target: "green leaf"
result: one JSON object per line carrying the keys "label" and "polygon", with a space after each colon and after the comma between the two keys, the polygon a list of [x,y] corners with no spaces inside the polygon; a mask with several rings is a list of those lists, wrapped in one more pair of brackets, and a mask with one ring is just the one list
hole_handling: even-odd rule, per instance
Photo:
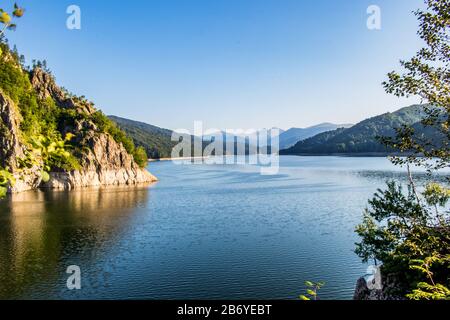
{"label": "green leaf", "polygon": [[299,295],[301,296],[299,298],[304,301],[310,301],[311,299],[303,295]]}
{"label": "green leaf", "polygon": [[0,186],[0,199],[5,197],[7,193],[7,189],[4,187]]}
{"label": "green leaf", "polygon": [[44,171],[42,171],[41,174],[42,182],[46,183],[50,180],[50,176],[49,173],[48,173]]}
{"label": "green leaf", "polygon": [[312,296],[317,296],[317,293],[314,291],[310,289],[309,290],[308,288],[307,293]]}
{"label": "green leaf", "polygon": [[24,14],[24,9],[20,8],[18,8],[13,11],[13,15],[18,18],[22,17]]}
{"label": "green leaf", "polygon": [[3,11],[3,12],[0,13],[0,23],[7,24],[9,24],[11,21],[11,17],[8,13]]}

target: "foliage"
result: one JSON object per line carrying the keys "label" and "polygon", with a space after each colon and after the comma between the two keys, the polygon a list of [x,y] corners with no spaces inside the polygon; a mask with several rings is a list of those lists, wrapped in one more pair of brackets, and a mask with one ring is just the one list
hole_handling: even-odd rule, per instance
{"label": "foliage", "polygon": [[[322,154],[345,153],[388,153],[394,151],[393,147],[386,146],[377,139],[381,136],[388,137],[396,136],[395,128],[399,128],[403,125],[415,125],[419,124],[424,114],[422,110],[422,106],[414,105],[409,107],[401,109],[395,112],[381,115],[363,121],[349,128],[340,128],[336,130],[322,133],[308,139],[299,142],[294,146],[287,150],[283,150],[282,154]],[[422,128],[418,126],[417,131],[422,133]]]}
{"label": "foliage", "polygon": [[166,158],[170,158],[173,147],[178,143],[171,141],[172,131],[170,130],[160,128],[140,122],[130,120],[112,116],[109,118],[116,123],[122,130],[126,132],[128,136],[132,138],[135,145],[143,147],[149,157],[153,159]]}
{"label": "foliage", "polygon": [[118,126],[105,115],[101,111],[97,111],[91,116],[91,120],[95,123],[100,131],[110,134],[116,142],[121,143],[127,151],[128,153],[133,154],[135,150],[134,142],[129,138],[127,136],[125,132],[121,130]]}
{"label": "foliage", "polygon": [[[143,148],[135,148],[133,141],[119,128],[110,120],[99,111],[92,115],[85,110],[90,110],[94,107],[93,103],[88,101],[84,96],[78,97],[63,89],[66,99],[71,99],[77,108],[62,108],[50,97],[40,98],[32,85],[30,80],[37,68],[41,69],[50,74],[46,61],[33,61],[33,68],[25,67],[25,58],[20,56],[16,47],[11,50],[4,35],[4,30],[16,28],[11,17],[18,18],[24,16],[24,9],[15,4],[11,14],[0,9],[0,23],[4,24],[4,28],[0,33],[0,91],[12,100],[20,113],[20,139],[24,146],[24,158],[18,159],[18,172],[24,173],[24,169],[43,166],[41,174],[42,181],[47,182],[50,178],[48,172],[61,170],[68,171],[80,169],[79,161],[75,155],[79,156],[88,147],[72,143],[73,134],[68,133],[67,128],[77,128],[80,123],[96,124],[91,128],[86,125],[85,131],[96,127],[101,132],[110,134],[116,142],[121,143],[128,152],[133,155],[137,164],[143,167],[147,165],[147,156]],[[9,134],[4,125],[0,125],[0,134]],[[5,186],[0,185],[0,195],[6,194]]]}
{"label": "foliage", "polygon": [[385,230],[378,230],[376,221],[367,213],[366,213],[361,224],[357,226],[356,231],[357,234],[364,239],[364,241],[356,244],[355,253],[362,258],[363,262],[366,263],[372,259],[375,265],[378,265],[378,261],[379,257],[383,254],[383,250],[389,243],[386,238]]}
{"label": "foliage", "polygon": [[77,160],[68,150],[71,146],[67,144],[73,138],[72,134],[68,133],[64,140],[60,138],[52,139],[41,135],[36,137],[32,139],[32,144],[34,156],[43,160],[44,166],[44,170],[47,172],[60,169],[68,171],[79,169],[79,164]]}
{"label": "foliage", "polygon": [[4,34],[6,30],[15,30],[17,26],[14,22],[13,24],[13,18],[21,18],[24,14],[25,10],[17,5],[15,2],[14,7],[14,8],[11,14],[7,12],[3,10],[5,9],[0,8],[0,23],[3,24],[3,28],[0,31],[0,37]]}
{"label": "foliage", "polygon": [[305,295],[300,295],[300,299],[305,301],[314,300],[318,300],[318,291],[326,284],[323,282],[316,282],[306,281],[305,284],[306,288],[307,287]]}
{"label": "foliage", "polygon": [[[33,89],[30,81],[29,74],[17,67],[18,61],[12,62],[0,59],[0,88],[18,105],[22,118],[20,128],[23,135],[23,139],[33,148],[41,149],[41,143],[60,144],[64,142],[61,138],[60,132],[66,127],[70,126],[74,127],[76,122],[83,120],[92,121],[97,127],[99,131],[110,134],[116,142],[122,143],[127,152],[135,156],[140,166],[145,166],[143,150],[135,148],[133,141],[113,122],[100,111],[95,112],[92,116],[74,109],[66,109],[58,107],[53,99],[50,97],[44,100],[40,100]],[[48,166],[53,169],[72,170],[80,166],[73,155],[68,156],[52,155],[48,160]],[[86,103],[90,103],[83,97],[70,96],[80,104]],[[29,158],[37,155],[33,152],[29,152],[26,159],[20,161],[29,163],[33,161]],[[2,44],[5,49],[9,51],[9,47],[5,44]],[[65,148],[70,147],[70,144],[66,143]],[[42,141],[43,136],[49,141]]]}
{"label": "foliage", "polygon": [[407,297],[413,300],[450,300],[450,290],[443,285],[435,282],[434,278],[434,274],[431,270],[434,265],[438,264],[442,265],[446,262],[450,261],[450,255],[444,256],[440,256],[436,255],[425,258],[425,260],[413,260],[410,269],[417,270],[423,274],[426,275],[428,282],[422,282],[418,283],[417,288],[412,293],[407,295]]}
{"label": "foliage", "polygon": [[445,188],[440,185],[437,183],[429,183],[426,187],[426,188],[423,194],[428,204],[436,207],[439,206],[444,207],[446,203],[450,200],[450,189]]}
{"label": "foliage", "polygon": [[[23,136],[25,140],[30,137],[40,135],[54,135],[58,125],[61,111],[56,105],[54,101],[50,98],[40,101],[33,89],[27,72],[23,72],[17,65],[18,61],[10,62],[0,58],[0,87],[6,95],[8,95],[19,108],[22,119],[20,126]],[[7,50],[9,50],[8,46],[3,43],[3,47]]]}
{"label": "foliage", "polygon": [[4,198],[6,196],[7,192],[7,191],[6,187],[0,186],[0,199]]}
{"label": "foliage", "polygon": [[43,172],[42,170],[41,175],[42,182],[46,183],[50,180],[50,176],[48,172],[44,171]]}
{"label": "foliage", "polygon": [[135,162],[143,169],[148,163],[148,156],[146,150],[141,146],[136,148],[134,143],[132,139],[128,136],[126,132],[119,127],[115,122],[110,119],[100,111],[96,111],[93,115],[90,116],[90,120],[95,123],[99,130],[102,132],[110,134],[116,142],[121,143],[129,154],[133,155]]}
{"label": "foliage", "polygon": [[[406,282],[405,287],[409,291],[414,289],[415,285],[425,282],[423,274],[417,273],[418,268],[410,268],[419,261],[427,261],[432,257],[448,256],[450,249],[450,222],[448,218],[448,211],[444,210],[448,200],[447,194],[449,190],[435,183],[430,184],[422,194],[419,202],[410,186],[407,193],[403,192],[402,187],[393,182],[388,182],[388,189],[384,191],[380,190],[369,203],[370,207],[366,212],[363,222],[356,228],[356,232],[363,240],[357,246],[355,252],[366,262],[370,259],[383,262],[383,272],[401,274]],[[450,281],[448,274],[449,260],[442,260],[441,267],[433,269],[436,273],[436,279],[440,281],[442,286],[450,286]],[[437,194],[432,190],[441,190]],[[444,212],[440,212],[441,207]]]}
{"label": "foliage", "polygon": [[[33,89],[30,81],[29,74],[17,66],[18,61],[11,62],[6,60],[0,59],[0,87],[4,93],[10,97],[19,107],[20,113],[22,117],[20,126],[23,141],[29,146],[24,159],[17,159],[23,168],[39,164],[39,159],[44,161],[47,171],[55,169],[63,169],[72,170],[79,167],[78,162],[68,149],[70,149],[68,134],[66,140],[62,140],[61,135],[58,130],[66,115],[66,110],[59,108],[51,98],[40,100]],[[2,44],[8,50],[8,45]]]}
{"label": "foliage", "polygon": [[402,74],[393,71],[388,75],[389,79],[384,84],[386,91],[400,97],[418,96],[430,105],[423,110],[426,114],[422,121],[423,125],[439,133],[439,139],[431,139],[430,137],[418,136],[413,128],[406,126],[398,129],[397,137],[386,139],[385,143],[402,150],[408,151],[412,154],[405,159],[396,159],[396,163],[415,163],[437,169],[446,167],[450,165],[450,147],[449,143],[450,135],[449,129],[450,125],[450,44],[449,40],[450,34],[450,0],[426,0],[427,10],[419,10],[415,12],[420,22],[418,36],[427,44],[414,57],[407,61],[401,61],[401,65],[404,69]]}
{"label": "foliage", "polygon": [[364,261],[371,259],[382,261],[382,273],[392,273],[401,278],[403,288],[402,294],[411,299],[450,299],[450,274],[450,213],[448,206],[450,191],[447,186],[431,181],[420,192],[414,181],[410,168],[410,163],[427,168],[430,178],[431,173],[450,166],[449,129],[450,114],[450,0],[426,0],[427,11],[420,10],[415,13],[420,22],[419,36],[425,41],[426,47],[422,49],[411,60],[400,62],[405,70],[403,74],[390,72],[388,81],[384,83],[386,91],[401,97],[420,96],[426,104],[422,106],[424,115],[421,124],[424,134],[417,135],[417,127],[405,124],[396,130],[396,135],[382,139],[386,146],[402,152],[407,152],[407,157],[392,157],[394,164],[407,166],[409,186],[406,194],[395,182],[390,182],[386,191],[379,191],[369,203],[363,223],[355,230],[362,239],[357,245],[356,252]]}
{"label": "foliage", "polygon": [[[31,108],[37,109],[37,99],[32,89],[30,81],[27,73],[22,72],[22,70],[17,67],[17,61],[14,61],[14,63],[9,62],[4,59],[0,59],[0,83],[1,87],[6,94],[17,104],[30,104]],[[5,50],[10,51],[9,46],[2,42],[1,47]]]}
{"label": "foliage", "polygon": [[7,191],[7,187],[9,184],[13,184],[15,183],[15,179],[13,175],[9,172],[8,171],[1,168],[0,169],[0,199],[6,196]]}
{"label": "foliage", "polygon": [[134,152],[133,155],[135,161],[141,168],[145,167],[148,163],[148,157],[146,152],[144,148],[142,147],[137,147]]}
{"label": "foliage", "polygon": [[5,170],[0,168],[0,186],[5,186],[9,183],[14,181],[14,179],[13,175],[9,172]]}

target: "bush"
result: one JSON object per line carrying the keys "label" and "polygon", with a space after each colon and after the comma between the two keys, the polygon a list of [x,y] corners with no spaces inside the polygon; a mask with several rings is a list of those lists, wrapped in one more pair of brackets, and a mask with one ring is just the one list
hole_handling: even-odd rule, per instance
{"label": "bush", "polygon": [[[90,120],[96,124],[100,132],[106,133],[110,134],[117,143],[121,143],[129,154],[135,155],[135,146],[133,140],[129,138],[125,132],[119,128],[116,124],[100,111],[97,111],[92,115]],[[143,156],[142,149],[137,156],[141,157]],[[147,162],[147,155],[145,159]]]}
{"label": "bush", "polygon": [[363,240],[358,244],[355,252],[366,262],[372,258],[376,265],[379,261],[383,263],[382,272],[387,275],[391,274],[397,276],[401,288],[399,293],[410,298],[429,297],[444,297],[438,293],[450,287],[449,269],[450,265],[450,222],[448,214],[445,208],[449,198],[449,189],[434,183],[428,185],[422,194],[417,194],[411,186],[406,193],[394,182],[390,182],[386,191],[379,190],[373,199],[369,201],[370,207],[366,212],[363,223],[357,227],[356,232]]}
{"label": "bush", "polygon": [[146,167],[148,163],[148,157],[146,152],[144,148],[143,147],[140,147],[136,148],[134,153],[133,154],[135,162],[142,168]]}
{"label": "bush", "polygon": [[12,174],[9,172],[1,168],[0,169],[0,199],[6,196],[7,190],[7,186],[10,184],[14,184],[15,182],[15,180]]}
{"label": "bush", "polygon": [[7,189],[4,187],[0,186],[0,199],[1,199],[5,197],[7,193]]}
{"label": "bush", "polygon": [[73,135],[67,134],[65,139],[63,140],[58,136],[51,138],[40,135],[32,140],[33,152],[32,156],[36,157],[41,158],[44,164],[44,170],[48,172],[60,169],[67,171],[78,170],[80,167],[78,160],[69,152],[70,145],[65,144],[72,139]]}

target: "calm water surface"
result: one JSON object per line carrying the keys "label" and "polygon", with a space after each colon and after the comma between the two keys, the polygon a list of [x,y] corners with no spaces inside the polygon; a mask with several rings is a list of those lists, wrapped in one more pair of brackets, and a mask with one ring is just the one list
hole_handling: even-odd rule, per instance
{"label": "calm water surface", "polygon": [[[294,299],[304,292],[303,282],[307,280],[325,281],[326,285],[321,292],[322,299],[351,299],[357,278],[365,273],[366,267],[353,252],[355,240],[354,227],[360,222],[367,200],[386,179],[398,176],[401,169],[395,168],[384,158],[282,157],[280,173],[275,176],[261,176],[257,167],[248,166],[176,165],[170,162],[151,163],[150,169],[161,181],[149,187],[93,189],[70,192],[48,192],[36,191],[16,195],[11,199],[0,201],[0,299],[30,298],[35,299]],[[77,264],[82,269],[82,291],[66,290],[66,267]]]}

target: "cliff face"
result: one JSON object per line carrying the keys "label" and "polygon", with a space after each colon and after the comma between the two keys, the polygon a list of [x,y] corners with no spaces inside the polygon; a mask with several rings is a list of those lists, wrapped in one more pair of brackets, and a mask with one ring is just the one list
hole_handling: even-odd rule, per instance
{"label": "cliff face", "polygon": [[122,144],[117,142],[108,134],[97,130],[96,124],[87,117],[97,111],[91,103],[70,97],[56,85],[52,76],[40,69],[36,69],[31,73],[30,82],[39,99],[51,98],[59,108],[70,109],[75,115],[73,121],[68,125],[61,129],[61,135],[65,136],[69,133],[74,136],[73,141],[83,151],[76,154],[81,168],[74,170],[55,170],[49,173],[50,179],[43,183],[44,169],[44,164],[38,161],[25,167],[19,165],[19,161],[24,157],[27,149],[20,129],[21,117],[19,108],[0,88],[0,167],[7,168],[14,176],[16,181],[8,187],[8,191],[14,193],[34,189],[38,187],[69,190],[80,187],[111,185],[133,185],[141,183],[150,183],[158,180],[146,170],[138,166],[134,160],[133,156],[128,153]]}
{"label": "cliff face", "polygon": [[130,185],[157,181],[157,179],[146,170],[139,168],[133,160],[132,156],[128,154],[122,145],[117,143],[109,136],[105,134],[93,135],[95,134],[89,134],[82,138],[83,145],[89,146],[89,151],[82,154],[81,161],[82,169],[68,172],[54,172],[50,173],[50,180],[41,187],[56,189],[71,189],[81,187],[109,185],[119,185],[123,184]]}
{"label": "cliff face", "polygon": [[4,168],[8,168],[14,176],[16,180],[15,184],[9,186],[9,192],[20,192],[30,190],[36,188],[41,184],[42,164],[38,163],[29,168],[19,169],[18,160],[24,156],[25,149],[21,142],[21,136],[19,128],[21,119],[20,114],[15,103],[0,90],[0,166]]}
{"label": "cliff face", "polygon": [[[132,156],[128,154],[124,147],[107,134],[97,132],[97,127],[93,122],[83,119],[75,121],[75,126],[64,127],[63,132],[65,134],[69,133],[74,134],[76,143],[85,147],[85,151],[80,156],[80,162],[82,169],[78,171],[66,172],[52,172],[50,175],[50,181],[44,184],[43,187],[58,189],[72,189],[78,187],[125,184],[130,185],[141,183],[153,182],[158,180],[146,170],[139,167],[134,161]],[[35,69],[32,75],[31,82],[33,87],[42,100],[43,99],[50,97],[61,107],[75,110],[77,113],[90,115],[97,111],[90,103],[75,101],[71,98],[65,98],[65,94],[62,91],[54,82],[53,78],[40,69]]]}
{"label": "cliff face", "polygon": [[0,162],[0,166],[12,168],[12,170],[16,169],[16,163],[15,158],[23,156],[23,150],[19,138],[20,115],[17,110],[17,108],[11,100],[0,90]]}

